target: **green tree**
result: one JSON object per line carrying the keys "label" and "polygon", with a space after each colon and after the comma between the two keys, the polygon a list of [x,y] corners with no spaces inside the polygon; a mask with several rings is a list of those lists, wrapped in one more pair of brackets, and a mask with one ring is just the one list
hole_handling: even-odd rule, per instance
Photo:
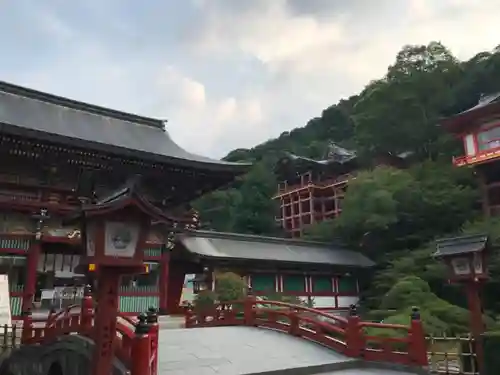
{"label": "green tree", "polygon": [[[452,86],[459,81],[461,69],[458,62],[445,47],[438,43],[433,42],[426,46],[407,46],[397,55],[395,64],[389,68],[386,77],[367,86],[354,107],[353,116],[355,127],[355,136],[361,151],[370,155],[385,153],[397,154],[409,151],[415,152],[424,158],[433,158],[442,151],[442,139],[443,131],[436,125],[444,109],[450,106],[453,100]],[[435,147],[436,142],[441,148]],[[444,138],[451,141],[449,137]]]}
{"label": "green tree", "polygon": [[[330,142],[356,148],[361,171],[356,180],[350,182],[340,218],[313,225],[306,229],[306,237],[313,240],[332,241],[342,239],[354,249],[360,249],[378,262],[376,275],[367,294],[372,306],[378,308],[382,296],[405,276],[414,275],[427,282],[434,294],[457,305],[465,306],[462,289],[448,284],[442,265],[430,257],[435,249],[434,239],[469,232],[488,231],[497,245],[500,227],[495,220],[479,220],[478,190],[470,169],[451,167],[451,156],[463,154],[463,145],[437,126],[439,119],[467,109],[476,104],[481,95],[500,91],[500,49],[481,52],[469,60],[460,62],[441,44],[432,42],[426,45],[403,47],[384,76],[372,82],[359,94],[329,106],[303,126],[283,133],[278,137],[251,148],[234,150],[227,155],[226,161],[244,161],[254,163],[253,170],[246,176],[237,180],[230,188],[206,196],[192,204],[199,210],[204,227],[209,229],[258,234],[284,235],[274,224],[276,205],[271,199],[275,192],[277,181],[273,175],[274,163],[284,151],[316,159],[323,158]],[[496,314],[500,314],[500,304],[495,294],[500,286],[500,258],[496,250],[491,256],[491,279],[484,288],[486,308]],[[412,151],[414,165],[404,171],[390,168],[367,169],[376,156]],[[406,311],[394,320],[409,319]]]}
{"label": "green tree", "polygon": [[[428,162],[423,172],[422,166],[407,170],[399,170],[388,167],[380,167],[373,170],[360,173],[350,184],[344,200],[343,210],[340,216],[335,222],[335,227],[340,236],[354,244],[361,243],[365,252],[376,259],[384,259],[380,256],[399,250],[416,248],[438,234],[457,230],[468,217],[477,199],[477,194],[461,171],[457,171],[450,166]],[[383,254],[379,253],[383,248]]]}
{"label": "green tree", "polygon": [[219,301],[223,303],[240,301],[244,299],[247,293],[247,285],[242,277],[234,273],[230,272],[224,272],[216,275],[215,284],[215,292]]}

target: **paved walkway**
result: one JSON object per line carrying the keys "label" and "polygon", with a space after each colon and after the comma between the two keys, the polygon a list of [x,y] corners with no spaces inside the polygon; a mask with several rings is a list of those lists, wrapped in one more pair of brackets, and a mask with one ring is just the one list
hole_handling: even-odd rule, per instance
{"label": "paved walkway", "polygon": [[[323,367],[323,374],[352,375],[374,375],[378,374],[393,375],[410,375],[403,372],[393,372],[386,370],[340,370],[336,372],[329,372],[332,367],[352,360],[332,350],[324,348],[306,340],[270,330],[247,327],[218,327],[216,328],[164,329],[160,330],[159,345],[159,375],[240,375],[259,374],[273,371],[297,368]],[[315,372],[301,372],[301,374],[312,374]]]}

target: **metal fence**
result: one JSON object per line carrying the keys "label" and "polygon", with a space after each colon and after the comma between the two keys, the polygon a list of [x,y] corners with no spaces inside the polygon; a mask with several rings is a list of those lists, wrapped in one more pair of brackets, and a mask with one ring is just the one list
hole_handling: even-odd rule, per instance
{"label": "metal fence", "polygon": [[471,375],[479,375],[476,354],[474,348],[474,338],[470,335],[464,336],[451,337],[447,336],[437,337],[428,337],[428,355],[429,367],[431,374],[448,374]]}

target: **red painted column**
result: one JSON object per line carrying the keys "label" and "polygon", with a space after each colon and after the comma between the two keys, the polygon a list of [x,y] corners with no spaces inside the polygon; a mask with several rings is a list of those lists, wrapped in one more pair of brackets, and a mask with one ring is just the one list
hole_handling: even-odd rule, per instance
{"label": "red painted column", "polygon": [[151,349],[150,356],[151,358],[150,363],[150,367],[151,375],[157,375],[158,367],[158,349],[159,331],[158,316],[155,307],[149,307],[147,314],[147,322],[149,327],[150,345],[150,351]]}
{"label": "red painted column", "polygon": [[[113,350],[116,333],[116,327],[118,311],[119,291],[120,274],[116,267],[100,267],[98,274],[97,307],[95,312],[93,337],[95,342],[95,346],[92,363],[93,364],[92,375],[108,375],[112,373],[112,365],[114,354]],[[144,371],[144,375],[149,374]]]}
{"label": "red painted column", "polygon": [[485,331],[485,325],[483,319],[482,306],[479,293],[480,284],[476,281],[472,280],[467,282],[465,286],[470,314],[470,329],[474,339],[476,355],[479,371],[479,373],[483,373],[484,369],[484,357],[482,337]]}
{"label": "red painted column", "polygon": [[23,298],[22,305],[22,311],[26,312],[32,309],[34,294],[35,296],[36,289],[37,267],[38,267],[39,255],[41,250],[41,246],[40,241],[34,238],[27,255],[27,262],[26,273],[25,277]]}
{"label": "red painted column", "polygon": [[86,334],[91,332],[92,326],[93,306],[93,302],[91,292],[91,288],[89,284],[85,288],[81,306],[81,319],[80,324],[81,334]]}
{"label": "red painted column", "polygon": [[181,263],[169,269],[169,282],[167,286],[168,291],[167,294],[167,313],[172,314],[176,314],[181,313],[179,306],[180,301],[184,284],[185,274],[185,266]]}
{"label": "red painted column", "polygon": [[[150,360],[151,354],[151,350],[149,332],[149,327],[146,321],[146,316],[142,313],[139,317],[139,321],[136,326],[135,336],[132,344],[131,355],[131,375],[151,375]],[[111,374],[109,371],[107,375]]]}
{"label": "red painted column", "polygon": [[169,285],[170,258],[170,250],[167,248],[163,248],[160,263],[159,291],[159,313],[162,315],[166,315],[168,311]]}
{"label": "red painted column", "polygon": [[417,307],[413,307],[411,317],[411,325],[409,333],[410,337],[408,352],[411,362],[420,366],[424,367],[428,366],[427,347],[425,333],[421,319],[419,310]]}
{"label": "red painted column", "polygon": [[360,319],[357,314],[357,310],[355,304],[350,306],[349,316],[347,321],[347,325],[345,331],[345,336],[346,346],[344,354],[350,357],[356,358],[361,356],[364,350],[364,345],[365,345],[362,331],[360,327]]}
{"label": "red painted column", "polygon": [[31,343],[31,340],[33,336],[32,328],[33,328],[32,314],[30,310],[28,310],[23,313],[24,314],[23,319],[23,327],[21,337],[21,344],[23,345],[27,345]]}

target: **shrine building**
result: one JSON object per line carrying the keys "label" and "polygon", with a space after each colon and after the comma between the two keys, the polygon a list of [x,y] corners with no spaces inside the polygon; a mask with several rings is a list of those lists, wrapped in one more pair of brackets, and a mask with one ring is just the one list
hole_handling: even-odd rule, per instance
{"label": "shrine building", "polygon": [[189,203],[204,194],[229,185],[239,176],[247,172],[252,165],[214,160],[185,151],[172,140],[165,129],[166,121],[139,116],[76,101],[0,81],[0,227],[0,273],[8,275],[11,313],[15,320],[23,311],[57,309],[79,301],[83,285],[91,283],[98,271],[90,265],[82,270],[81,256],[84,252],[79,226],[65,224],[66,218],[79,212],[83,205],[94,204],[122,186],[132,177],[141,176],[141,196],[170,217],[177,218],[179,225],[176,230],[162,222],[153,223],[145,251],[147,263],[143,274],[122,278],[120,290],[120,310],[124,313],[137,314],[152,306],[166,313],[178,312],[185,274],[202,274],[211,279],[217,271],[233,270],[245,277],[257,294],[273,291],[315,300],[315,307],[342,310],[357,300],[359,290],[358,277],[374,264],[360,254],[334,244],[329,245],[291,240],[202,231],[197,230],[197,216],[189,207]]}
{"label": "shrine building", "polygon": [[[316,160],[288,153],[279,160],[275,168],[275,174],[279,182],[276,195],[272,198],[279,203],[279,211],[276,220],[281,228],[292,237],[300,237],[307,225],[338,217],[342,211],[342,204],[349,181],[353,179],[362,167],[355,151],[349,150],[332,143],[324,160]],[[406,152],[397,155],[385,154],[373,159],[373,166],[385,165],[397,168],[405,168],[408,164],[412,153]]]}
{"label": "shrine building", "polygon": [[483,95],[475,106],[441,121],[441,126],[446,130],[462,140],[464,149],[464,155],[453,158],[454,166],[463,167],[468,166],[473,167],[480,183],[483,211],[485,216],[496,216],[500,214],[500,115],[500,93],[488,95]]}

